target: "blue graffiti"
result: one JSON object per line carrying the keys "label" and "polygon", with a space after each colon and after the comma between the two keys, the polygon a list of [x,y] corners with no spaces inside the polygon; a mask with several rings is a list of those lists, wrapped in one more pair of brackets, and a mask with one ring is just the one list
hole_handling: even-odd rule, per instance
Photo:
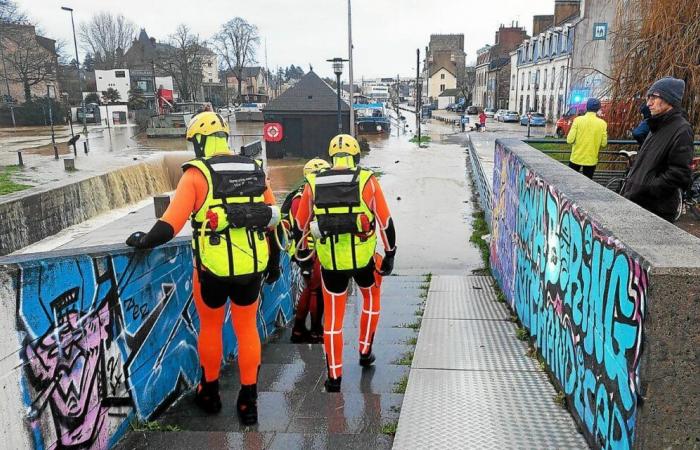
{"label": "blue graffiti", "polygon": [[499,238],[491,243],[493,271],[511,306],[530,333],[547,366],[564,391],[575,414],[584,427],[589,440],[602,448],[627,449],[633,445],[637,410],[639,369],[645,304],[648,285],[648,266],[592,220],[573,203],[522,163],[517,157],[501,146],[497,146],[494,171],[494,204],[493,235]]}
{"label": "blue graffiti", "polygon": [[[105,448],[125,431],[125,424],[134,416],[146,420],[198,381],[200,368],[197,352],[198,319],[192,295],[192,252],[187,243],[167,246],[147,252],[42,259],[18,265],[20,272],[17,280],[19,325],[24,337],[23,354],[26,378],[22,383],[28,408],[28,426],[36,448]],[[291,265],[288,256],[282,255],[282,277],[272,285],[265,285],[261,293],[258,324],[261,336],[266,337],[276,325],[287,324],[292,312]],[[236,356],[237,345],[228,313],[223,335],[225,356]]]}

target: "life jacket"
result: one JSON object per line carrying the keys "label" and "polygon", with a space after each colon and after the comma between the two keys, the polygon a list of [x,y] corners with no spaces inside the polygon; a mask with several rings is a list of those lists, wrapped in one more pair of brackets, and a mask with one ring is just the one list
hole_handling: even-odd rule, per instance
{"label": "life jacket", "polygon": [[371,170],[355,167],[350,169],[329,170],[307,177],[314,199],[313,210],[318,229],[312,230],[316,235],[315,249],[321,265],[327,270],[354,270],[366,267],[374,255],[376,245],[375,218],[368,205],[364,202],[362,193],[372,174]]}
{"label": "life jacket", "polygon": [[194,167],[201,171],[208,183],[207,196],[200,208],[192,213],[191,220],[193,231],[192,247],[198,270],[203,269],[220,278],[228,279],[237,276],[261,273],[266,270],[269,257],[269,249],[265,231],[272,215],[270,207],[264,203],[264,193],[267,189],[266,178],[261,162],[244,156],[228,154],[194,159],[184,164],[183,170]]}

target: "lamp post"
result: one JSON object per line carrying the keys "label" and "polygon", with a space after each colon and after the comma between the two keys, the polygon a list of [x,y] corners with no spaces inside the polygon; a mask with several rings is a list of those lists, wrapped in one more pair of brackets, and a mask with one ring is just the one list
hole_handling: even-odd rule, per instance
{"label": "lamp post", "polygon": [[81,99],[82,122],[83,124],[83,133],[85,137],[87,145],[86,152],[89,147],[89,138],[86,123],[86,114],[85,103],[83,93],[82,77],[80,68],[80,64],[75,30],[73,13],[73,9],[69,7],[62,6],[61,8],[62,10],[70,12],[73,36],[75,53],[76,62],[76,66],[78,73],[79,88],[79,92]]}
{"label": "lamp post", "polygon": [[342,74],[343,70],[343,63],[349,61],[342,58],[337,57],[332,59],[328,59],[327,61],[332,63],[333,70],[336,76],[337,86],[337,108],[338,130],[339,134],[342,134],[343,130],[342,122],[341,107],[341,82],[340,78]]}

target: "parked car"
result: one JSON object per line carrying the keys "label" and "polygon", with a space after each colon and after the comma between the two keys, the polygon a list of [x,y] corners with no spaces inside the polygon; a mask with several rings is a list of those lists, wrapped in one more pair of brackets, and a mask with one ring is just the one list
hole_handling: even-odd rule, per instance
{"label": "parked car", "polygon": [[448,111],[454,111],[455,107],[455,103],[451,103],[447,105],[445,109]]}
{"label": "parked car", "polygon": [[494,119],[497,121],[501,121],[500,119],[501,115],[505,113],[508,110],[502,109],[498,109],[494,115]]}
{"label": "parked car", "polygon": [[[624,122],[630,109],[638,110],[638,102],[631,100],[621,100],[613,102],[607,100],[603,100],[598,115],[600,117],[608,123],[608,129],[614,128]],[[566,112],[556,121],[556,135],[561,138],[567,135],[570,129],[574,119],[578,116],[585,114],[586,110],[586,102],[576,104],[572,104]]]}
{"label": "parked car", "polygon": [[496,112],[496,110],[492,108],[487,108],[483,110],[487,118],[494,118],[494,116]]}
{"label": "parked car", "polygon": [[531,126],[546,126],[546,119],[543,113],[536,112],[531,112],[524,115],[520,118],[520,126],[527,126],[529,121]]}
{"label": "parked car", "polygon": [[518,112],[514,111],[506,111],[499,116],[499,120],[505,123],[506,122],[518,122],[520,119]]}
{"label": "parked car", "polygon": [[471,105],[466,110],[467,114],[472,115],[477,115],[479,111],[478,112],[478,107]]}
{"label": "parked car", "polygon": [[464,103],[460,103],[455,106],[454,111],[458,113],[464,113],[466,108],[466,106]]}

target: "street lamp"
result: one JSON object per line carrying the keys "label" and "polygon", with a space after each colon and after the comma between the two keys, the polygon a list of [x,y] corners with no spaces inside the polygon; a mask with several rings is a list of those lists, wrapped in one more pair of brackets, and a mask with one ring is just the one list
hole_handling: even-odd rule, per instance
{"label": "street lamp", "polygon": [[333,70],[336,76],[337,84],[337,108],[338,130],[341,135],[343,131],[341,111],[341,83],[340,78],[343,72],[344,61],[345,62],[349,61],[342,58],[337,57],[332,59],[328,59],[327,61],[332,63]]}
{"label": "street lamp", "polygon": [[76,62],[76,66],[78,73],[79,89],[79,93],[81,101],[81,105],[83,129],[87,145],[86,150],[86,154],[89,146],[89,140],[87,128],[86,123],[86,116],[85,103],[83,95],[82,77],[81,75],[79,57],[74,22],[73,13],[73,9],[69,7],[62,6],[61,8],[62,10],[70,12],[74,44]]}

